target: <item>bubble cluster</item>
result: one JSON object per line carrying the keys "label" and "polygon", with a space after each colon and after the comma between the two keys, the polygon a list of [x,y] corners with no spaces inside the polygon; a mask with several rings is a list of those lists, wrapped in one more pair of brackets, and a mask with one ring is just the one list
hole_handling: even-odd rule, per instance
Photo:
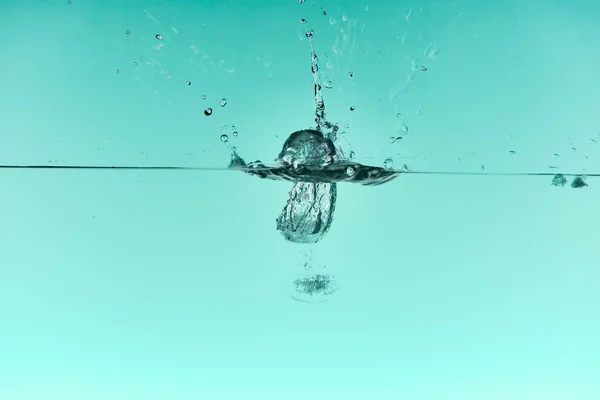
{"label": "bubble cluster", "polygon": [[329,300],[329,299],[337,290],[337,286],[335,278],[329,274],[310,273],[296,279],[288,289],[291,297],[298,301],[309,303],[321,303]]}

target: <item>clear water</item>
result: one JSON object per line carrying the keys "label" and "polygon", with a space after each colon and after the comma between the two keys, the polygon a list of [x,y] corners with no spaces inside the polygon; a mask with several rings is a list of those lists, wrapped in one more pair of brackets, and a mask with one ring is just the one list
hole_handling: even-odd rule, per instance
{"label": "clear water", "polygon": [[[5,32],[0,70],[0,165],[177,166],[210,170],[1,169],[0,256],[0,399],[428,399],[600,399],[600,331],[597,234],[600,218],[600,149],[598,49],[600,3],[589,1],[321,1],[82,1],[26,0],[0,3],[0,21]],[[377,188],[339,182],[332,225],[318,243],[300,244],[287,241],[276,225],[293,183],[256,178],[228,168],[231,145],[247,159],[273,163],[291,132],[317,127],[308,32],[312,30],[327,121],[338,125],[341,147],[356,163],[400,170],[406,164],[412,171],[476,173],[481,175],[405,174]],[[587,176],[584,187],[553,185],[559,173]],[[539,176],[495,175],[525,172],[548,174]]]}

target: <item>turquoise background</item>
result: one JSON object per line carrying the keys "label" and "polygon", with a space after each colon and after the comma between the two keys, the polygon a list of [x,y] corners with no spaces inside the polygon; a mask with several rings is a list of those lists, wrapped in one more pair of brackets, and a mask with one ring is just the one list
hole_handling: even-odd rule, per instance
{"label": "turquoise background", "polygon": [[[379,188],[340,184],[334,224],[323,241],[311,247],[285,242],[274,226],[291,184],[257,179],[234,171],[131,171],[1,170],[0,178],[0,399],[412,399],[600,399],[600,314],[598,232],[600,223],[599,182],[590,177],[586,189],[553,188],[548,177],[443,176],[407,175]],[[290,132],[315,125],[309,45],[303,31],[313,29],[323,77],[335,81],[324,93],[329,120],[339,123],[360,162],[381,166],[387,156],[416,170],[470,172],[491,172],[600,172],[600,73],[600,2],[579,0],[431,1],[284,0],[250,1],[21,0],[0,2],[3,37],[0,67],[0,164],[26,164],[227,166],[230,154],[219,138],[225,132],[244,159],[271,162]],[[293,301],[286,290],[307,257],[337,278],[339,290],[327,303],[309,304]],[[405,123],[410,133],[398,143],[388,142]]]}

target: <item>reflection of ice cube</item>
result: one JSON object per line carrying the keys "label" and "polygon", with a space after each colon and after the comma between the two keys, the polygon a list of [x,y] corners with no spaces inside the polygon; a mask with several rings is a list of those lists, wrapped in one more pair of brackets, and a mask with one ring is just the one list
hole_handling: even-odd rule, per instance
{"label": "reflection of ice cube", "polygon": [[326,183],[296,182],[289,193],[289,197],[286,205],[277,219],[277,229],[281,231],[286,240],[297,243],[315,243],[321,240],[328,231],[332,223],[335,206],[337,191],[336,184]]}
{"label": "reflection of ice cube", "polygon": [[288,292],[295,300],[308,303],[319,303],[327,301],[337,290],[337,285],[334,277],[327,274],[312,273],[304,275],[294,280],[288,288]]}

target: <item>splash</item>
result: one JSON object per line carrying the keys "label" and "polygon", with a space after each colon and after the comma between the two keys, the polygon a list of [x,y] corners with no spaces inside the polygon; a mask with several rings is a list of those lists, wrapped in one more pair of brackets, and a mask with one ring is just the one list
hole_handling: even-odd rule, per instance
{"label": "splash", "polygon": [[289,193],[287,202],[276,221],[278,229],[287,241],[298,243],[316,243],[323,239],[331,227],[337,198],[337,182],[352,182],[370,186],[383,184],[396,178],[402,171],[395,171],[385,168],[364,165],[352,162],[345,157],[338,136],[338,126],[327,120],[319,73],[318,57],[314,49],[314,32],[310,31],[305,34],[309,40],[311,56],[311,69],[313,77],[315,104],[315,115],[316,129],[304,129],[292,133],[285,142],[274,166],[267,166],[258,161],[247,164],[232,148],[230,168],[243,169],[247,174],[269,179],[291,181],[293,186]]}

